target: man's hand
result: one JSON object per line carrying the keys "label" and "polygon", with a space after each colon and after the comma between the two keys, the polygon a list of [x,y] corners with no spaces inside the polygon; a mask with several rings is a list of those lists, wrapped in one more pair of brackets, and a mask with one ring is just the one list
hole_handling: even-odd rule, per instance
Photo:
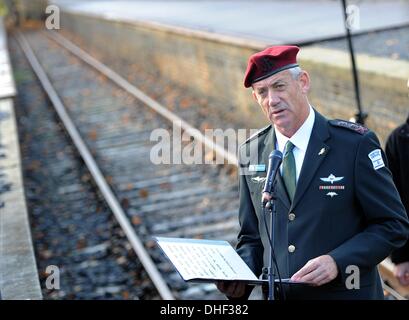
{"label": "man's hand", "polygon": [[320,286],[329,282],[336,278],[338,274],[338,269],[336,264],[333,258],[329,255],[323,255],[308,261],[304,266],[291,277],[291,281],[304,282],[311,284],[315,286]]}
{"label": "man's hand", "polygon": [[397,264],[395,268],[394,273],[395,277],[398,279],[400,284],[404,286],[408,286],[409,284],[409,262],[402,262],[404,263]]}
{"label": "man's hand", "polygon": [[218,281],[216,284],[218,289],[224,294],[229,297],[234,298],[238,298],[242,297],[245,293],[246,285],[244,282],[238,281]]}

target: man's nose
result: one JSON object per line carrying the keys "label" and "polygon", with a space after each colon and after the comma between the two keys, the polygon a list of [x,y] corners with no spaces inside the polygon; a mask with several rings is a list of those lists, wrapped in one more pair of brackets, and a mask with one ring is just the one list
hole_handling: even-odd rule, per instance
{"label": "man's nose", "polygon": [[272,107],[273,107],[280,103],[281,100],[280,99],[277,94],[273,91],[271,90],[269,93],[268,100],[269,106]]}

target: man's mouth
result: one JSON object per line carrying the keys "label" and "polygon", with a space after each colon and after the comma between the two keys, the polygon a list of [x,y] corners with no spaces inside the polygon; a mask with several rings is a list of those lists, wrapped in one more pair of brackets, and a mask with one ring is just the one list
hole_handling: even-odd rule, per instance
{"label": "man's mouth", "polygon": [[285,111],[287,109],[277,109],[279,110],[274,110],[270,113],[272,117],[273,115],[274,117],[279,115]]}

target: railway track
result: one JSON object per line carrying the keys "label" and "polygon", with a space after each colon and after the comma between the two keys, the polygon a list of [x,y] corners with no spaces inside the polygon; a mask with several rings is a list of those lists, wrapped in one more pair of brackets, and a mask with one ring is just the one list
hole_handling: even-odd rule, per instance
{"label": "railway track", "polygon": [[[65,132],[61,123],[56,120],[56,115],[43,90],[15,41],[11,41],[12,56],[19,92],[15,102],[15,109],[18,120],[26,199],[30,214],[30,222],[40,280],[42,284],[43,298],[48,299],[133,299],[158,297],[158,293],[150,281],[120,227],[112,215],[102,196],[91,182],[90,174]],[[52,287],[47,287],[47,277],[53,273]]]}
{"label": "railway track", "polygon": [[[16,38],[50,99],[67,131],[73,140],[102,194],[124,230],[127,237],[162,298],[169,299],[220,299],[224,298],[216,289],[214,285],[205,284],[187,285],[173,269],[153,242],[152,236],[166,236],[217,239],[225,239],[234,244],[238,230],[237,213],[237,185],[234,172],[231,165],[154,165],[150,159],[150,151],[157,142],[150,141],[149,136],[153,129],[164,128],[172,132],[172,123],[137,99],[130,93],[119,87],[99,72],[85,63],[44,33],[32,31],[27,38],[22,34],[17,34]],[[228,156],[222,148],[215,151]],[[194,128],[184,127],[195,135]],[[201,141],[206,144],[210,141]]]}

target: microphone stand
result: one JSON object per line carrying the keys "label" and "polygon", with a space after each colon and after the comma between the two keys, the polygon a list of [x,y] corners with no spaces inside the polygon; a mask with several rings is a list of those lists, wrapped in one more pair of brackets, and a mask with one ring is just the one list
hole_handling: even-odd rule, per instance
{"label": "microphone stand", "polygon": [[275,300],[274,294],[275,288],[275,277],[273,261],[273,250],[274,240],[275,232],[274,234],[275,227],[275,223],[276,207],[275,203],[276,197],[275,191],[276,181],[274,181],[272,191],[270,195],[271,199],[265,203],[263,203],[264,214],[266,215],[269,210],[270,214],[270,258],[268,272],[268,281],[269,285],[268,300]]}

